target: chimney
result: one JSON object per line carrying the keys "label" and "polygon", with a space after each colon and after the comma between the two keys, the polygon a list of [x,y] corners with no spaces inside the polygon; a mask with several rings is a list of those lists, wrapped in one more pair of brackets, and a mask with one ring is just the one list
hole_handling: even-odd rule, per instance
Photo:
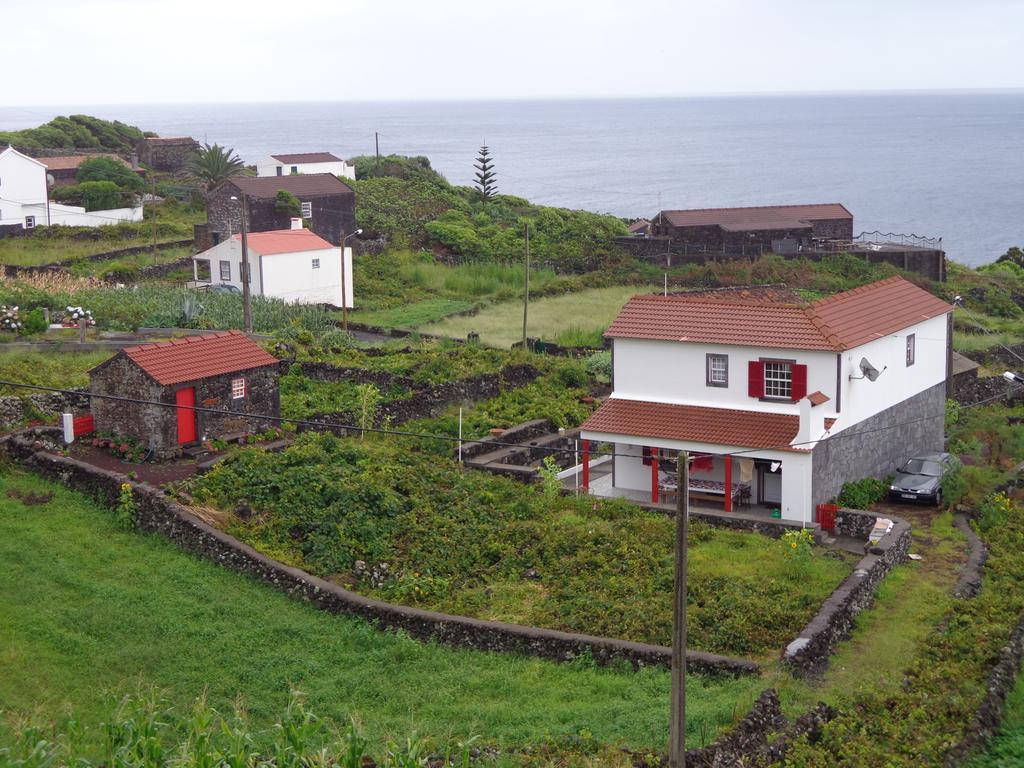
{"label": "chimney", "polygon": [[802,398],[799,402],[799,424],[797,436],[794,442],[808,448],[809,442],[819,440],[824,432],[824,410],[823,405],[814,405],[809,396]]}
{"label": "chimney", "polygon": [[293,217],[290,221],[290,230],[299,230],[303,229],[303,222],[301,218]]}
{"label": "chimney", "polygon": [[138,155],[137,152],[132,152],[130,155],[130,163],[132,170],[138,171],[139,169]]}

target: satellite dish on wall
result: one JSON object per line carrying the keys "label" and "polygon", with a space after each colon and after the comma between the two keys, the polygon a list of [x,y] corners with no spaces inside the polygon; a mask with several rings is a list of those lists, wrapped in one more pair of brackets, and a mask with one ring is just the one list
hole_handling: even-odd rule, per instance
{"label": "satellite dish on wall", "polygon": [[859,364],[860,376],[856,376],[850,375],[850,379],[866,379],[872,382],[876,381],[878,377],[887,369],[887,365],[880,371],[871,364],[866,357],[863,357]]}

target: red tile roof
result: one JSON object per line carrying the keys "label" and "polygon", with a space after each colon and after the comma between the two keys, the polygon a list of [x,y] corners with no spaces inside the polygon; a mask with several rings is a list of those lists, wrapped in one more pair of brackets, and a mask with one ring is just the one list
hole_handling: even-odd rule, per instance
{"label": "red tile roof", "polygon": [[807,395],[807,399],[811,402],[812,406],[818,406],[830,401],[830,398],[819,390]]}
{"label": "red tile roof", "polygon": [[354,195],[353,189],[331,174],[302,174],[279,176],[257,177],[239,176],[224,183],[232,185],[250,197],[255,198],[274,198],[279,190],[286,190],[300,197],[308,197],[339,194]]}
{"label": "red tile roof", "polygon": [[900,277],[896,276],[813,302],[809,311],[816,316],[838,336],[846,350],[918,323],[950,312],[953,308],[950,304]]}
{"label": "red tile roof", "polygon": [[604,334],[611,338],[633,338],[789,349],[840,351],[852,348],[952,310],[952,306],[928,292],[897,276],[808,304],[801,302],[783,301],[785,293],[746,296],[727,293],[634,296],[623,308]]}
{"label": "red tile roof", "polygon": [[342,160],[329,152],[315,152],[313,153],[279,154],[272,155],[271,157],[283,163],[312,163],[339,162]]}
{"label": "red tile roof", "polygon": [[159,384],[170,385],[278,364],[278,360],[263,350],[240,331],[233,330],[125,348],[121,352],[132,360]]}
{"label": "red tile roof", "polygon": [[[267,255],[333,249],[333,245],[308,229],[291,229],[252,233],[248,233],[247,238],[247,247],[258,254]],[[232,239],[240,240],[241,236],[237,233]]]}
{"label": "red tile roof", "polygon": [[810,222],[825,219],[853,219],[852,215],[841,203],[822,204],[769,206],[677,210],[663,211],[660,215],[675,227],[700,226],[719,226],[727,230],[789,229],[810,226]]}
{"label": "red tile roof", "polygon": [[39,161],[46,165],[49,170],[67,170],[76,169],[86,160],[97,158],[105,158],[114,160],[124,166],[131,168],[130,164],[125,161],[116,155],[105,153],[95,153],[95,154],[72,156],[59,156],[38,158]]}
{"label": "red tile roof", "polygon": [[[607,399],[581,426],[581,431],[618,435],[685,441],[698,443],[764,449],[793,450],[789,445],[797,436],[800,416],[794,415],[688,405],[667,404],[617,398]],[[833,419],[826,419],[826,427],[831,426]]]}

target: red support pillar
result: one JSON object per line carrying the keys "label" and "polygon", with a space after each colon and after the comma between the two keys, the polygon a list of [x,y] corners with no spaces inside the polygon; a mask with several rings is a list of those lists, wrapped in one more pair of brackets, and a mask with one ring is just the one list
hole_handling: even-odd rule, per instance
{"label": "red support pillar", "polygon": [[733,493],[732,476],[732,456],[727,454],[724,458],[724,481],[725,489],[724,512],[732,512]]}
{"label": "red support pillar", "polygon": [[590,457],[589,459],[590,440],[582,440],[582,484],[584,493],[589,493],[589,478],[590,474],[589,469]]}
{"label": "red support pillar", "polygon": [[651,495],[652,503],[657,504],[659,500],[658,487],[659,489],[659,449],[655,448],[650,448],[651,474]]}

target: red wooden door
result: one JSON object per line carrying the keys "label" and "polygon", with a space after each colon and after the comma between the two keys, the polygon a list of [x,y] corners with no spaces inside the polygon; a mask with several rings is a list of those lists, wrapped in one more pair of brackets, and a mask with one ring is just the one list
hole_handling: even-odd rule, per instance
{"label": "red wooden door", "polygon": [[176,391],[178,444],[184,444],[193,442],[197,439],[196,420],[196,412],[191,408],[195,406],[195,387],[188,387]]}

